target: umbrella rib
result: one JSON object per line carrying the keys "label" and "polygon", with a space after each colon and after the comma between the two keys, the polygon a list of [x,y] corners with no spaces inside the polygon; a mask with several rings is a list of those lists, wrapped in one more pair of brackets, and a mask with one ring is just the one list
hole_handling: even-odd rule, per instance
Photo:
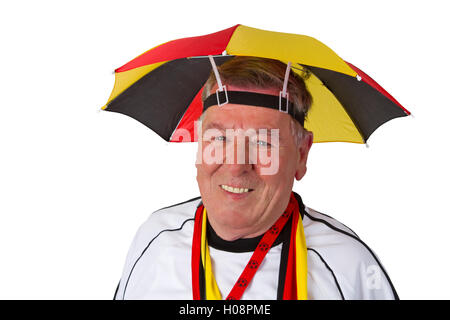
{"label": "umbrella rib", "polygon": [[[205,58],[209,58],[209,54],[204,56],[199,56],[185,57],[188,59],[192,59]],[[232,57],[235,55],[221,54],[219,55],[210,55],[210,56],[215,57]]]}
{"label": "umbrella rib", "polygon": [[[185,116],[189,108],[188,106],[184,111],[182,116],[181,116],[179,121],[178,122],[169,139],[169,143],[171,141],[174,134],[177,130],[181,122]],[[189,107],[191,105],[193,100],[195,99],[196,95],[195,95],[193,99],[192,98],[190,105],[189,103]],[[195,131],[195,124],[194,126],[194,138],[196,134]],[[190,142],[195,142],[193,137]]]}
{"label": "umbrella rib", "polygon": [[[332,90],[321,80],[323,85],[330,91],[339,102],[342,107],[344,111],[348,116],[355,126],[365,145],[366,143],[367,145],[367,141],[361,130],[359,125],[355,118],[351,115],[345,107],[341,100],[340,102],[340,100],[339,97],[334,94],[333,90]],[[320,79],[316,74],[315,76]]]}
{"label": "umbrella rib", "polygon": [[350,119],[355,126],[365,145],[366,143],[367,145],[367,141],[360,128],[358,123],[357,122],[354,118],[348,111],[345,107],[344,105],[331,89],[321,78],[310,69],[307,66],[297,63],[298,65],[302,67],[303,68],[300,68],[292,66],[292,68],[308,73],[308,72],[312,74],[319,80],[320,80],[321,84],[329,90],[333,95],[339,103],[344,111]]}

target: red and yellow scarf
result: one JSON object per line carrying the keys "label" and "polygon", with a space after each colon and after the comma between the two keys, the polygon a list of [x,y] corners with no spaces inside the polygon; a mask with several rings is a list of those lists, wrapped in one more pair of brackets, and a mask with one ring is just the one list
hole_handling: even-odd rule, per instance
{"label": "red and yellow scarf", "polygon": [[[298,202],[292,192],[289,203],[285,211],[270,229],[266,231],[241,275],[227,297],[227,300],[239,300],[245,290],[248,286],[262,261],[281,231],[288,221],[291,221],[291,228],[287,264],[282,298],[285,300],[307,300],[307,253],[302,221],[300,217]],[[192,277],[193,299],[198,300],[204,299],[209,300],[221,300],[222,298],[213,273],[206,234],[207,218],[207,212],[202,204],[197,209],[195,217],[192,251]]]}

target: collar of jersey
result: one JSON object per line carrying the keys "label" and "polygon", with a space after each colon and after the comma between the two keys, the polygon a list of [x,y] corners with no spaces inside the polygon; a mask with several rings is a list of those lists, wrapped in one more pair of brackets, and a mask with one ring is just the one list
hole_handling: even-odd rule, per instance
{"label": "collar of jersey", "polygon": [[[206,232],[209,246],[219,250],[237,253],[248,252],[253,252],[256,248],[263,236],[263,235],[251,238],[239,239],[232,241],[228,241],[223,239],[219,236],[217,234],[210,224],[207,221]],[[285,227],[274,242],[272,247],[279,245],[289,236],[290,232],[290,228]],[[299,205],[299,209],[301,218],[303,219],[304,213],[304,205],[301,198],[298,194],[294,192],[296,198]],[[289,222],[286,226],[290,226]],[[200,201],[199,207],[202,203]]]}
{"label": "collar of jersey", "polygon": [[[219,236],[217,234],[209,223],[207,221],[206,232],[209,246],[219,250],[237,253],[246,252],[253,252],[256,248],[263,236],[263,234],[259,236],[251,238],[247,238],[239,239],[232,241],[228,241],[223,239]],[[285,238],[284,234],[285,235],[289,236],[290,232],[285,231],[290,228],[285,227],[279,235],[271,247],[274,247],[282,243]]]}

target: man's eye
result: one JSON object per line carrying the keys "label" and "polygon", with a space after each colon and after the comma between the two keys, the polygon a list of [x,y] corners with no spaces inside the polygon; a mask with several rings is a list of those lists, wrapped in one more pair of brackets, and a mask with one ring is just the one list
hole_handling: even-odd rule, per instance
{"label": "man's eye", "polygon": [[226,137],[224,136],[216,136],[218,137],[213,137],[213,140],[216,141],[225,141],[226,139]]}
{"label": "man's eye", "polygon": [[257,145],[266,147],[271,146],[270,143],[267,142],[262,140],[257,140]]}

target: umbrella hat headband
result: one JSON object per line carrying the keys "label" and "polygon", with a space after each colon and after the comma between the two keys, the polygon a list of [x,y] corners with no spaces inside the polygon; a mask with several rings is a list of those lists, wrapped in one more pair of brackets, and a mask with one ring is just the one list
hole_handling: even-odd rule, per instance
{"label": "umbrella hat headband", "polygon": [[229,103],[233,104],[237,104],[262,107],[274,109],[284,113],[288,113],[303,126],[305,117],[304,112],[295,112],[294,104],[285,98],[284,99],[281,95],[277,96],[259,93],[242,91],[227,91],[224,85],[224,89],[221,93],[218,88],[215,94],[208,96],[203,103],[203,112],[205,112],[209,107],[217,105],[220,107]]}
{"label": "umbrella hat headband", "polygon": [[289,114],[303,126],[304,124],[305,114],[302,112],[296,112],[294,105],[289,99],[289,95],[287,92],[287,87],[291,63],[289,62],[287,66],[282,91],[280,91],[279,96],[265,94],[253,92],[241,91],[227,91],[226,86],[222,84],[216,65],[212,56],[208,56],[210,61],[215,75],[218,87],[215,93],[208,96],[203,103],[203,113],[210,107],[216,105],[220,107],[229,103],[269,108],[277,110],[281,112]]}

